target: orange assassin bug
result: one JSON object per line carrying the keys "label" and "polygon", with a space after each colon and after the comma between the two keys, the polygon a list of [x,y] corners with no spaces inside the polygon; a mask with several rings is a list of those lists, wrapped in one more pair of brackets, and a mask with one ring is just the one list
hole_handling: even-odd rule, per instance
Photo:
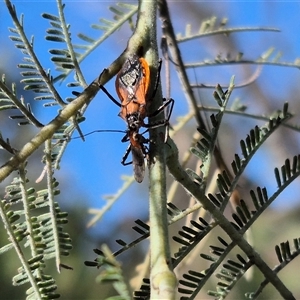
{"label": "orange assassin bug", "polygon": [[144,58],[140,58],[136,55],[133,55],[126,60],[122,68],[118,74],[116,80],[115,85],[117,93],[121,102],[121,110],[119,116],[124,119],[127,123],[129,129],[135,129],[139,128],[144,125],[144,121],[143,121],[146,116],[147,107],[146,97],[148,92],[150,80],[150,71],[149,66],[147,62]]}
{"label": "orange assassin bug", "polygon": [[[148,98],[148,93],[150,82],[150,69],[146,60],[135,54],[127,58],[119,73],[117,75],[115,85],[117,93],[121,103],[116,100],[110,94],[103,86],[99,86],[113,102],[121,108],[119,115],[127,124],[127,130],[126,134],[121,141],[124,142],[129,141],[130,143],[126,150],[121,162],[124,166],[132,163],[131,162],[127,163],[126,160],[130,152],[132,153],[132,161],[135,180],[139,183],[143,181],[145,170],[144,158],[148,153],[148,148],[144,145],[150,141],[139,133],[140,127],[151,128],[162,126],[168,124],[175,100],[171,99],[165,101],[152,115],[148,114],[148,108],[155,95],[158,86],[161,64],[159,65],[158,76],[156,80],[154,91],[152,97]],[[171,105],[169,114],[167,119],[166,119],[154,124],[146,124],[144,121],[145,118],[155,116],[164,110],[167,105]]]}

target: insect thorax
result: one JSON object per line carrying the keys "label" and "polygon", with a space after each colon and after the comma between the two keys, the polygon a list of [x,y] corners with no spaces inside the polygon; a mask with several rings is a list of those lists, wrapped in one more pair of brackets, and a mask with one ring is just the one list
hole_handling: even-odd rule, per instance
{"label": "insect thorax", "polygon": [[136,113],[133,113],[126,116],[126,119],[128,126],[129,129],[132,130],[136,131],[137,130],[142,126],[142,122],[139,116],[140,115],[137,111]]}

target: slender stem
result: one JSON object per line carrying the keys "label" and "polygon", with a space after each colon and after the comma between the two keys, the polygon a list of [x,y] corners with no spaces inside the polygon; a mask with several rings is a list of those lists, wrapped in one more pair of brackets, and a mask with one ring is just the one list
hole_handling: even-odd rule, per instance
{"label": "slender stem", "polygon": [[[227,109],[223,111],[227,114],[228,114],[245,117],[248,118],[260,120],[265,121],[269,121],[272,116],[272,115],[267,116],[254,114],[243,112],[245,111],[239,111]],[[295,125],[287,123],[282,123],[281,126],[291,129],[295,131],[300,131],[300,129],[299,125]],[[219,108],[213,107],[209,107],[199,106],[199,110],[215,112],[219,112]],[[292,118],[293,116],[293,114],[289,114],[291,115]],[[277,115],[279,115],[278,112]]]}
{"label": "slender stem", "polygon": [[16,149],[15,149],[10,145],[9,140],[7,140],[5,141],[2,136],[1,131],[0,134],[0,147],[1,147],[7,151],[11,154],[14,154],[16,151]]}
{"label": "slender stem", "polygon": [[115,204],[117,200],[119,200],[121,196],[125,193],[125,191],[129,189],[129,188],[135,181],[133,176],[131,176],[126,180],[124,181],[123,185],[112,197],[110,196],[104,199],[107,203],[99,209],[95,209],[91,208],[87,212],[93,216],[93,217],[89,222],[87,225],[88,228],[93,226],[98,222],[99,222],[106,212]]}
{"label": "slender stem", "polygon": [[[155,142],[150,144],[150,154],[149,177],[150,182],[149,189],[149,198],[150,234],[150,267],[151,299],[175,299],[175,293],[177,284],[175,275],[172,270],[168,234],[168,230],[166,185],[165,158],[162,135],[164,137],[164,127],[153,128],[149,130],[150,140]],[[144,39],[141,43],[144,47],[145,53],[145,57],[150,65],[151,73],[158,68],[158,59],[156,29],[156,17],[157,5],[156,1],[149,1],[145,0],[140,2],[136,34]],[[160,89],[155,98],[151,104],[149,114],[155,111],[163,103]],[[149,123],[154,123],[163,117],[163,113],[149,119]],[[156,78],[152,74],[152,82]]]}
{"label": "slender stem", "polygon": [[209,37],[215,35],[228,35],[233,33],[242,32],[249,32],[254,31],[264,32],[262,31],[269,32],[280,32],[280,30],[276,28],[270,27],[245,27],[241,28],[231,28],[217,29],[206,32],[199,33],[191,36],[181,37],[177,38],[178,43],[189,41],[195,39],[206,37]]}
{"label": "slender stem", "polygon": [[[22,204],[23,202],[25,220],[27,227],[28,235],[28,239],[30,247],[31,252],[31,256],[34,257],[38,255],[38,253],[34,239],[34,230],[32,224],[30,211],[29,202],[27,198],[26,183],[26,173],[24,164],[22,164],[19,169],[20,177],[20,188],[22,195]],[[39,269],[36,271],[39,272]]]}
{"label": "slender stem", "polygon": [[60,272],[60,256],[59,239],[59,235],[58,228],[56,220],[55,204],[54,197],[53,176],[52,164],[51,159],[51,139],[48,139],[45,143],[46,166],[47,174],[47,188],[48,192],[49,210],[51,218],[53,233],[53,238],[55,246],[55,251],[56,267],[58,272]]}
{"label": "slender stem", "polygon": [[61,21],[61,25],[64,33],[64,37],[66,41],[66,45],[70,54],[73,63],[75,67],[76,73],[78,80],[83,87],[86,88],[87,86],[84,76],[79,65],[79,61],[77,59],[71,40],[71,36],[69,33],[69,29],[65,19],[65,16],[63,12],[63,5],[61,0],[58,0],[57,3],[59,15]]}
{"label": "slender stem", "polygon": [[287,62],[267,61],[260,58],[256,60],[245,59],[243,60],[226,60],[226,58],[224,58],[216,62],[216,60],[206,60],[205,62],[189,63],[184,65],[186,69],[190,68],[205,67],[213,67],[223,65],[221,66],[228,65],[243,65],[247,64],[254,65],[268,65],[273,66],[284,67],[299,68],[299,64],[292,62]]}
{"label": "slender stem", "polygon": [[190,85],[186,70],[185,69],[180,50],[177,43],[175,33],[172,24],[166,0],[158,0],[159,11],[160,13],[160,18],[162,22],[162,27],[165,38],[166,36],[167,44],[169,49],[177,71],[180,80],[183,87],[184,92],[189,103],[195,114],[195,117],[199,127],[204,128],[206,127],[204,122],[197,108],[197,102],[192,89]]}

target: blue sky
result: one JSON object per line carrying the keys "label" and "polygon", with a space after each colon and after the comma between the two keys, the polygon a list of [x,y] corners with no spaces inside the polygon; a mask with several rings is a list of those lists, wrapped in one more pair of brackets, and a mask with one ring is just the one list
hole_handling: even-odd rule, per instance
{"label": "blue sky", "polygon": [[[274,27],[280,29],[281,33],[269,32],[258,32],[236,33],[232,35],[230,45],[226,42],[226,38],[222,36],[221,44],[208,37],[181,45],[183,56],[187,63],[213,58],[219,54],[225,55],[235,46],[235,53],[239,51],[244,53],[245,58],[254,59],[271,47],[282,52],[282,61],[293,62],[300,54],[300,20],[299,16],[300,2],[255,1],[169,1],[171,15],[175,21],[175,31],[183,33],[187,22],[191,24],[192,32],[196,32],[204,18],[208,18],[214,15],[219,19],[228,17],[228,27]],[[77,205],[72,202],[72,195],[82,197],[82,204],[100,208],[104,203],[101,196],[115,193],[122,184],[120,174],[132,175],[132,166],[123,167],[120,162],[127,145],[120,142],[122,134],[96,133],[87,137],[85,143],[78,139],[72,142],[56,176],[68,186],[68,195],[61,195],[61,199],[70,205]],[[294,68],[272,67],[264,67],[256,85],[243,89],[236,89],[232,98],[240,97],[242,102],[248,105],[249,111],[268,114],[275,109],[280,109],[289,92],[299,92],[299,70]],[[38,55],[45,68],[52,68],[48,53],[48,49],[56,45],[44,42],[45,31],[49,26],[47,21],[39,16],[44,12],[57,14],[55,1],[24,1],[14,1],[18,14],[25,13],[25,27],[29,35],[33,34]],[[71,31],[74,38],[80,32],[97,37],[102,33],[90,29],[90,24],[97,23],[100,17],[111,19],[113,14],[106,8],[115,1],[65,1],[67,22],[71,24]],[[122,29],[112,36],[83,63],[87,82],[90,82],[123,51],[131,34],[128,25],[124,25]],[[120,109],[100,92],[89,107],[86,116],[87,120],[81,127],[84,133],[99,129],[125,129],[126,125],[117,115]],[[109,222],[127,211],[135,218],[147,215],[147,179],[142,184],[134,183],[119,201],[115,208],[109,212],[104,221]],[[7,26],[13,26],[3,1],[0,5],[1,22],[0,27],[1,46],[0,51],[0,64],[6,71],[8,77],[17,76],[19,71],[15,65],[21,61],[22,56],[7,36]],[[224,67],[200,68],[196,80],[193,72],[188,72],[194,82],[227,84],[232,75],[236,75],[236,85],[246,80],[255,69],[255,67]],[[254,179],[258,182],[262,180],[268,186],[274,189],[275,180],[266,176],[275,166],[281,166],[285,157],[278,162],[278,158],[282,152],[276,150],[271,154],[267,153],[267,147],[263,147],[246,172],[250,176],[263,162],[267,169]],[[176,123],[176,117],[187,113],[188,107],[181,90],[176,74],[172,73],[172,97],[176,100],[172,122]],[[226,135],[234,128],[239,128],[238,138],[237,142],[245,136],[255,123],[232,117],[227,117],[228,124],[224,133]],[[35,107],[35,116],[46,123],[54,117],[58,107],[43,109],[39,102]],[[293,146],[277,144],[278,148],[282,147],[285,153],[291,153],[290,158],[299,152],[299,141],[294,133]],[[285,193],[277,207],[282,207],[286,201],[299,201],[294,194]],[[212,90],[201,91],[201,96],[206,104],[212,103]],[[37,165],[34,171],[29,173],[33,182],[39,175],[43,165]],[[70,94],[63,84],[58,88],[64,97]],[[107,89],[115,96],[114,80],[107,85]],[[291,102],[291,108],[296,113],[297,105]],[[229,148],[241,153],[233,143]],[[226,156],[229,165],[232,160],[231,156]],[[221,143],[232,143],[224,138]],[[289,188],[295,190],[296,183]],[[83,218],[89,219],[83,212]],[[15,121],[8,121],[10,126]],[[157,30],[160,34],[160,23]],[[125,209],[129,206],[135,209]],[[267,95],[268,99],[262,97]]]}

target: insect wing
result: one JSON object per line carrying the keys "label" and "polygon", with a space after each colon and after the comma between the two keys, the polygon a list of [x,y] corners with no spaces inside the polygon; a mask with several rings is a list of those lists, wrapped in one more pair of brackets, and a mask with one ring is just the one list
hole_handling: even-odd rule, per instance
{"label": "insect wing", "polygon": [[143,181],[145,173],[145,166],[144,159],[144,155],[141,148],[138,148],[131,145],[132,159],[133,168],[135,180],[139,183],[140,183]]}
{"label": "insect wing", "polygon": [[121,101],[122,102],[126,101],[130,101],[135,98],[137,102],[144,102],[139,104],[145,104],[145,98],[148,91],[150,80],[150,71],[149,66],[147,62],[144,58],[139,58],[136,54],[128,58],[125,62],[122,68],[118,74],[116,80],[115,84],[117,93]]}
{"label": "insect wing", "polygon": [[147,62],[144,58],[140,58],[139,61],[141,68],[142,76],[136,86],[135,93],[135,97],[137,102],[141,105],[146,105],[146,98],[149,87],[150,81],[150,71],[149,66]]}

